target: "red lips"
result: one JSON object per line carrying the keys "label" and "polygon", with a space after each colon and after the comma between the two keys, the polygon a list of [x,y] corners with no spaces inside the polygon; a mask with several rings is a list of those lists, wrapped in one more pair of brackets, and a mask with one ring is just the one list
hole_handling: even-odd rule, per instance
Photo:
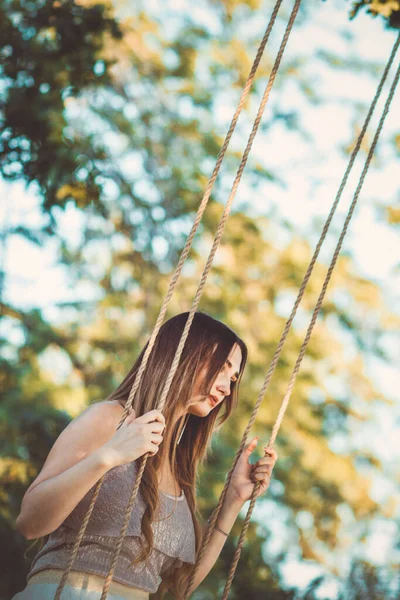
{"label": "red lips", "polygon": [[218,399],[214,396],[210,395],[209,398],[212,402],[214,407],[218,402]]}

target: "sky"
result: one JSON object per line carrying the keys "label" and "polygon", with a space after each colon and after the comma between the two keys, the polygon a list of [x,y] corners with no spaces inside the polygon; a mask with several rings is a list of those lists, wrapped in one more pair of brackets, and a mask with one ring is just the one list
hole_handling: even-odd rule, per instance
{"label": "sky", "polygon": [[[384,28],[383,23],[362,13],[352,22],[348,22],[349,1],[330,0],[313,5],[312,15],[298,28],[294,28],[287,50],[287,58],[298,56],[303,59],[311,82],[318,82],[318,92],[327,100],[320,105],[314,105],[298,94],[294,83],[289,80],[281,84],[265,115],[266,120],[278,103],[282,110],[301,109],[302,126],[310,140],[284,128],[275,128],[267,135],[258,135],[252,151],[261,163],[278,172],[286,183],[286,188],[270,183],[260,186],[258,195],[243,181],[238,194],[238,202],[248,202],[250,197],[253,214],[263,214],[267,202],[275,204],[279,211],[314,247],[318,238],[320,229],[333,201],[348,159],[338,148],[348,146],[356,127],[361,127],[363,116],[372,97],[397,34]],[[399,271],[396,267],[400,253],[400,238],[394,228],[387,225],[375,207],[398,204],[400,196],[399,162],[391,142],[399,132],[400,94],[398,90],[380,140],[377,156],[367,177],[343,250],[351,253],[359,273],[379,285],[389,305],[395,310],[399,294]],[[49,240],[42,249],[16,236],[12,236],[1,249],[0,261],[7,274],[3,300],[26,309],[33,306],[42,307],[49,319],[55,313],[54,304],[71,299],[93,297],[94,290],[83,283],[73,290],[68,286],[67,272],[57,262],[57,241]],[[400,457],[400,405],[397,391],[399,387],[398,369],[375,359],[368,359],[369,373],[379,389],[394,400],[394,406],[377,410],[368,432],[354,432],[353,444],[366,444],[366,439],[375,441],[378,456],[392,469]],[[2,230],[19,224],[38,225],[43,221],[34,184],[27,191],[21,183],[8,184],[0,179],[0,220]],[[328,264],[365,158],[364,152],[356,165],[334,220],[332,230],[321,253],[321,261]],[[371,560],[385,560],[393,533],[390,523],[377,521],[369,541],[361,551]],[[320,570],[314,563],[306,564],[295,555],[282,568],[282,573],[287,583],[305,586]],[[321,50],[340,55],[344,62],[357,60],[377,66],[373,76],[366,69],[355,72],[344,65],[339,68],[327,68],[326,62],[317,58]],[[69,204],[66,211],[57,213],[60,229],[78,242],[82,223],[80,213]],[[377,478],[371,491],[375,498],[382,501],[399,492],[396,483]],[[227,97],[216,108],[221,130],[227,125],[232,113],[232,104]],[[199,2],[190,6],[194,18],[207,23],[211,20],[205,3]],[[324,589],[324,598],[335,598],[337,583],[334,579]],[[392,338],[386,342],[398,366],[398,343]],[[288,234],[277,226],[276,242],[286,243]],[[174,0],[172,11],[188,8],[186,0]],[[272,538],[270,551],[278,549],[281,529]],[[360,109],[356,119],[347,99],[358,102]],[[271,42],[277,46],[282,29],[281,25]],[[291,307],[282,303],[281,313],[288,317]],[[233,144],[243,147],[243,136],[233,138]],[[382,108],[388,89],[387,83],[377,111]],[[149,7],[156,11],[159,4],[156,0],[149,0]],[[18,341],[18,330],[12,330],[7,333]],[[346,557],[335,558],[345,568]],[[374,131],[378,121],[375,115],[370,131]],[[256,510],[254,518],[265,519],[265,512],[258,517]],[[260,32],[265,24],[259,19]],[[290,516],[281,514],[283,521]]]}

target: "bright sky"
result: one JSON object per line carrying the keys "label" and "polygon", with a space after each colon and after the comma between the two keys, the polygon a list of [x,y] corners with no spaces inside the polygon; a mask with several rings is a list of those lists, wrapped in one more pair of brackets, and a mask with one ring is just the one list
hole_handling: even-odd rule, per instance
{"label": "bright sky", "polygon": [[[319,93],[330,98],[330,102],[315,106],[300,98],[293,82],[287,81],[271,101],[271,107],[278,102],[282,109],[301,108],[302,125],[312,139],[310,143],[283,128],[276,128],[267,136],[259,135],[252,151],[264,165],[278,172],[288,185],[286,189],[268,183],[256,199],[244,180],[238,195],[239,202],[252,193],[253,212],[262,212],[266,201],[275,203],[286,218],[315,245],[319,231],[310,232],[314,219],[319,218],[321,224],[329,212],[348,159],[337,151],[338,145],[345,147],[352,139],[355,126],[360,127],[368,104],[371,100],[395,39],[395,33],[384,29],[381,21],[362,15],[350,23],[347,18],[350,2],[331,0],[313,4],[312,13],[303,26],[294,29],[287,51],[287,58],[298,56],[305,57],[311,84],[317,80]],[[391,142],[399,132],[400,96],[399,91],[394,100],[380,140],[378,156],[369,173],[343,249],[352,253],[360,274],[378,283],[393,308],[399,293],[398,273],[395,268],[400,252],[400,238],[377,213],[372,203],[393,206],[400,197],[399,166]],[[9,240],[0,260],[7,273],[4,300],[23,307],[41,306],[50,318],[55,303],[71,299],[93,297],[94,290],[83,283],[73,290],[69,287],[64,269],[56,264],[57,244],[51,240],[42,249],[15,236]],[[399,379],[395,368],[371,359],[369,373],[383,392],[397,401],[396,406],[378,411],[366,437],[378,444],[377,453],[393,468],[400,455],[400,428],[395,425],[395,415],[399,423],[400,408],[395,393],[399,387]],[[2,228],[23,224],[30,227],[43,221],[33,188],[28,193],[19,182],[11,185],[0,180],[0,213]],[[366,72],[355,73],[351,70],[327,68],[326,63],[315,58],[320,49],[340,55],[346,60],[358,59],[371,62],[378,67],[375,78]],[[292,584],[305,585],[320,571],[314,564],[306,564],[293,555],[282,569],[285,579]],[[377,549],[384,558],[393,532],[389,525],[377,522],[376,530],[364,550],[370,560],[376,559]],[[365,158],[364,153],[357,163],[334,221],[334,230],[339,231]],[[59,213],[60,228],[79,241],[81,215],[71,206],[63,213]],[[373,490],[376,499],[383,501],[399,491],[386,479],[376,481]],[[330,258],[337,237],[331,233],[320,258],[326,263]],[[223,124],[231,117],[231,107],[222,102],[217,115]],[[349,99],[360,103],[361,108],[355,123],[353,109],[340,99]],[[206,20],[205,5],[195,2],[193,15]],[[336,583],[324,588],[325,598],[335,598]],[[175,1],[174,9],[187,8],[185,0]],[[278,548],[282,533],[280,528],[272,543]],[[349,32],[348,40],[337,34],[341,31]],[[18,331],[12,331],[10,335],[18,339]],[[392,343],[394,361],[397,345]],[[155,7],[158,2],[151,0],[148,5]],[[318,153],[316,157],[313,143],[317,143]],[[276,528],[281,519],[273,519]],[[367,442],[364,431],[361,443]],[[285,232],[277,232],[283,239]],[[289,516],[281,514],[283,520]]]}

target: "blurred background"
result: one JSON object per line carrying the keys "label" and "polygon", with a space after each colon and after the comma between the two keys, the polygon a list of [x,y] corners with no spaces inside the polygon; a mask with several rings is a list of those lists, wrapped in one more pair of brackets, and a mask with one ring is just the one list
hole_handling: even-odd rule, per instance
{"label": "blurred background", "polygon": [[[103,2],[99,0],[0,0],[0,215],[1,219],[0,428],[0,533],[3,550],[0,571],[0,600],[6,600],[23,588],[34,549],[15,529],[22,496],[39,471],[57,435],[91,402],[104,399],[123,378],[151,333],[170,280],[273,7],[271,0],[148,0]],[[400,93],[396,94],[300,372],[276,444],[279,458],[268,494],[258,499],[230,597],[275,600],[393,600],[400,597],[400,526],[399,467],[400,412],[397,375],[399,319],[396,308],[400,242],[396,228],[399,221]],[[215,437],[199,491],[199,503],[205,518],[214,508],[279,339],[398,32],[400,9],[399,0],[303,2],[199,308],[229,325],[248,343],[250,353],[236,413]],[[167,316],[189,309],[293,3],[285,0]],[[320,255],[252,433],[267,443],[390,86],[390,77]],[[243,520],[243,512],[211,573],[192,597],[206,600],[220,597]]]}

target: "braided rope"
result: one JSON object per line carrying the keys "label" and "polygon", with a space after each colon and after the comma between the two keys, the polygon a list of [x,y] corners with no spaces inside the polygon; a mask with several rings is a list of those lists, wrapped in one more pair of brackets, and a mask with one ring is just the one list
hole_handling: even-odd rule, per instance
{"label": "braided rope", "polygon": [[[191,230],[170,283],[168,291],[163,303],[141,364],[123,411],[117,430],[121,427],[128,413],[139,385],[160,328],[164,320],[168,305],[189,252],[195,235],[210,197],[212,189],[218,175],[220,168],[246,99],[253,83],[257,70],[283,0],[277,0],[258,50],[250,72],[245,84],[242,94],[220,151],[211,177],[208,183]],[[97,483],[91,503],[83,520],[77,536],[65,571],[56,592],[55,600],[59,600],[76,557],[104,479],[104,475]],[[137,473],[137,478],[141,479],[145,465],[144,460]],[[106,597],[103,590],[102,600]]]}
{"label": "braided rope", "polygon": [[[288,405],[294,384],[317,318],[334,268],[336,264],[339,253],[362,188],[385,120],[390,108],[391,103],[397,86],[400,75],[400,65],[399,65],[393,82],[376,132],[361,175],[337,245],[329,268],[309,326],[293,371],[279,412],[268,443],[268,447],[274,443]],[[226,600],[232,583],[239,560],[245,537],[256,501],[256,497],[261,483],[257,482],[254,487],[249,507],[238,542],[222,597],[222,600]],[[396,43],[397,47],[400,40],[400,34]]]}
{"label": "braided rope", "polygon": [[[273,358],[270,365],[264,382],[255,405],[228,475],[218,503],[209,520],[209,527],[198,555],[188,583],[184,600],[188,597],[189,591],[193,585],[199,564],[213,532],[229,486],[233,472],[247,442],[247,436],[256,418],[258,411],[275,369],[298,307],[303,297],[306,286],[311,275],[320,250],[323,243],[340,200],[344,189],[358,153],[390,69],[398,49],[400,42],[400,35],[395,43],[371,104],[365,121],[354,148],[331,210],[322,232],[302,283],[291,313],[286,323]],[[274,442],[282,419],[280,419],[278,427],[274,427],[273,441],[271,436],[270,444]]]}
{"label": "braided rope", "polygon": [[[210,253],[199,284],[180,340],[157,408],[162,411],[185,344],[194,316],[199,304],[214,257],[219,245],[230,211],[234,199],[256,135],[274,82],[278,71],[283,53],[301,1],[297,0],[294,8],[280,48],[261,101],[257,115],[237,172],[230,194],[219,223]],[[101,600],[105,600],[108,588],[111,582],[117,561],[128,525],[134,502],[138,492],[148,455],[146,454],[141,457],[136,479],[124,518],[124,522],[117,543],[111,567],[106,579]]]}

